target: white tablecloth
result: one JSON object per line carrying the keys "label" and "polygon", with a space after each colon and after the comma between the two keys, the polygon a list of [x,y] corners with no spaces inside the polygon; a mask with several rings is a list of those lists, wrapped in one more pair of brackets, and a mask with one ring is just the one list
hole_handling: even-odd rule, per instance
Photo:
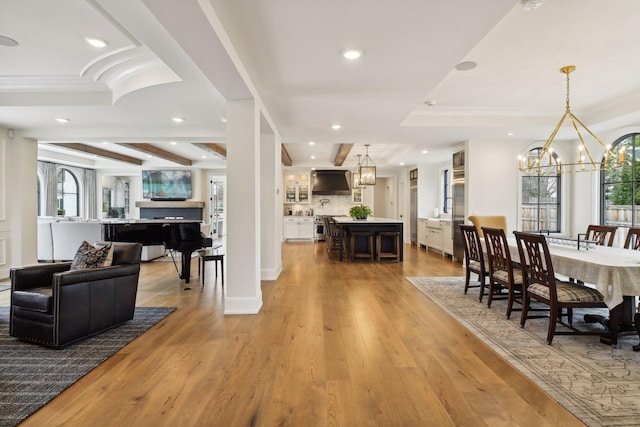
{"label": "white tablecloth", "polygon": [[[605,302],[610,309],[622,303],[624,295],[636,296],[640,295],[640,251],[620,248],[601,246],[587,250],[552,244],[548,245],[555,273],[577,279],[594,285],[604,296]],[[511,256],[513,261],[519,262],[519,255],[515,238],[508,238]]]}

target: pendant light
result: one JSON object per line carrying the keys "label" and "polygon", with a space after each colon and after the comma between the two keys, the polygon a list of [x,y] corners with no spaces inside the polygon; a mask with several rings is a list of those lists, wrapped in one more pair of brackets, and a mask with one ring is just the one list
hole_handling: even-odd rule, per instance
{"label": "pendant light", "polygon": [[369,144],[365,144],[366,154],[362,163],[359,169],[360,180],[360,184],[365,186],[372,185],[376,185],[376,167],[371,159],[368,154],[368,150]]}

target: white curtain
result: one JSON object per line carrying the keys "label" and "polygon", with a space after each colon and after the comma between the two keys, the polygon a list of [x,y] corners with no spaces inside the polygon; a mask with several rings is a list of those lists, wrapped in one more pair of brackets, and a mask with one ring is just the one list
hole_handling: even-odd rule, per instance
{"label": "white curtain", "polygon": [[85,204],[86,213],[84,216],[88,219],[97,219],[97,195],[96,178],[96,174],[95,170],[89,169],[84,169],[84,194],[86,203]]}
{"label": "white curtain", "polygon": [[47,216],[57,216],[57,176],[56,165],[51,163],[44,162],[42,163],[43,169],[44,181],[43,188],[45,196],[45,210],[44,214]]}

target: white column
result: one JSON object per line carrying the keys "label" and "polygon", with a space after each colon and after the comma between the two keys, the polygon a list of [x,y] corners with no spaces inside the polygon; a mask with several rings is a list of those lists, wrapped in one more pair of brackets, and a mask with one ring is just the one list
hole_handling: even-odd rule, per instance
{"label": "white column", "polygon": [[227,207],[226,219],[228,225],[227,232],[227,249],[226,258],[227,270],[225,280],[225,314],[257,314],[262,306],[262,298],[260,278],[260,163],[260,115],[253,100],[228,101],[227,108]]}
{"label": "white column", "polygon": [[274,133],[265,128],[263,120],[263,128],[261,134],[261,226],[261,280],[276,280],[282,270],[281,253],[282,201],[281,190],[282,182],[280,140]]}

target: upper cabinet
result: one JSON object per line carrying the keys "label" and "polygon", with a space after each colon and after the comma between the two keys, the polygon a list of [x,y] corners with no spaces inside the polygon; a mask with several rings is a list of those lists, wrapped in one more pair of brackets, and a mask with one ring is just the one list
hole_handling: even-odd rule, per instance
{"label": "upper cabinet", "polygon": [[287,174],[285,180],[285,203],[309,203],[311,191],[310,184],[310,178],[309,174]]}

